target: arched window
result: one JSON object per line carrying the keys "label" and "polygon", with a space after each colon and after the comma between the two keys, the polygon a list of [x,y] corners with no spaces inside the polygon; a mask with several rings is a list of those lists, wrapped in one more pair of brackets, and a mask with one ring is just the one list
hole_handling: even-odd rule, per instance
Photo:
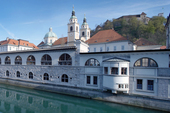
{"label": "arched window", "polygon": [[61,78],[61,81],[64,82],[68,82],[68,76],[65,74],[63,74]]}
{"label": "arched window", "polygon": [[71,25],[70,30],[70,32],[73,31],[73,27]]}
{"label": "arched window", "polygon": [[15,59],[15,65],[22,65],[22,58],[19,56],[18,55]]}
{"label": "arched window", "polygon": [[31,72],[29,72],[29,79],[33,79],[33,73]]}
{"label": "arched window", "polygon": [[44,75],[43,79],[45,80],[49,80],[49,75],[46,73],[44,73]]}
{"label": "arched window", "polygon": [[17,71],[17,77],[20,77],[20,73],[21,72]]}
{"label": "arched window", "polygon": [[99,61],[93,58],[89,59],[88,59],[85,64],[85,66],[100,66],[100,65]]}
{"label": "arched window", "polygon": [[158,67],[157,62],[154,60],[150,58],[143,58],[139,59],[135,62],[134,67]]}
{"label": "arched window", "polygon": [[8,55],[5,59],[5,64],[11,64],[11,60],[9,56]]}
{"label": "arched window", "polygon": [[9,76],[9,71],[7,69],[6,74],[6,76]]}
{"label": "arched window", "polygon": [[41,65],[52,65],[52,61],[51,57],[47,54],[43,55],[43,57],[41,59]]}
{"label": "arched window", "polygon": [[82,36],[84,36],[84,32],[82,32]]}
{"label": "arched window", "polygon": [[27,61],[27,65],[35,65],[35,57],[33,55],[29,55],[31,56],[28,56]]}
{"label": "arched window", "polygon": [[65,53],[66,54],[62,54],[59,59],[59,65],[72,65],[72,59],[70,55]]}
{"label": "arched window", "polygon": [[78,33],[78,26],[76,26],[76,30]]}

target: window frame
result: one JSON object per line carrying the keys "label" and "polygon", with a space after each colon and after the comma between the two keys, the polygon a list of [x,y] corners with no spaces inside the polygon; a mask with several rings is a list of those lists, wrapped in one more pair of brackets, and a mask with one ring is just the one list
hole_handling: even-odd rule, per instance
{"label": "window frame", "polygon": [[48,73],[44,73],[43,78],[43,80],[47,80],[48,82],[49,78],[49,74]]}
{"label": "window frame", "polygon": [[69,54],[65,53],[63,53],[59,58],[58,65],[72,65],[72,58]]}
{"label": "window frame", "polygon": [[136,89],[141,90],[143,89],[143,79],[137,79],[136,82]]}
{"label": "window frame", "polygon": [[68,83],[69,82],[69,78],[68,75],[64,74],[61,76],[61,82]]}
{"label": "window frame", "polygon": [[[142,57],[144,58],[141,58],[135,61],[134,66],[135,67],[158,67],[158,65],[156,61],[151,58],[146,57]],[[147,62],[146,63],[146,61],[147,61]]]}
{"label": "window frame", "polygon": [[[100,62],[96,59],[95,58],[91,58],[89,59],[85,62],[85,66],[100,66]],[[95,61],[92,61],[93,60]]]}
{"label": "window frame", "polygon": [[11,64],[11,60],[9,56],[8,55],[5,59],[5,64],[9,65],[8,64],[10,65]]}
{"label": "window frame", "polygon": [[52,59],[50,55],[46,54],[44,54],[41,58],[41,65],[52,65]]}
{"label": "window frame", "polygon": [[147,80],[147,90],[152,91],[154,91],[154,80]]}
{"label": "window frame", "polygon": [[20,56],[16,56],[15,59],[15,65],[22,65],[22,58]]}
{"label": "window frame", "polygon": [[[27,62],[26,60],[27,65],[35,65],[36,64],[36,60],[34,56],[33,55],[29,55],[27,58]],[[29,60],[29,58],[30,58],[30,59]]]}

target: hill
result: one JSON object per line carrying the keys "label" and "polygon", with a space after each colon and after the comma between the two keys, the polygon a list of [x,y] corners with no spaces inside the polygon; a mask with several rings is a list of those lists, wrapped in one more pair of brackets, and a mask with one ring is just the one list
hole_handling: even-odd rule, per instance
{"label": "hill", "polygon": [[150,20],[148,24],[145,24],[141,21],[137,20],[137,18],[133,17],[127,21],[126,20],[121,18],[122,19],[116,19],[108,20],[102,24],[97,26],[94,30],[91,30],[91,36],[92,36],[97,33],[97,32],[101,30],[112,29],[114,28],[114,30],[123,36],[127,38],[133,42],[134,42],[140,38],[144,38],[148,40],[153,42],[154,43],[162,45],[166,45],[166,33],[165,26],[164,26],[166,22],[166,18],[157,16],[153,16]]}

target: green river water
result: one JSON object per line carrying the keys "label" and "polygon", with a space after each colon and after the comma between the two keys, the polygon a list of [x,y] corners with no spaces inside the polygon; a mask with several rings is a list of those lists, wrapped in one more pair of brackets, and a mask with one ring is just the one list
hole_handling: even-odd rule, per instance
{"label": "green river water", "polygon": [[8,85],[0,84],[0,113],[162,113],[162,111],[158,111],[154,110],[141,108],[124,105],[99,101],[88,99],[70,96],[59,94],[42,91],[24,88],[12,86]]}

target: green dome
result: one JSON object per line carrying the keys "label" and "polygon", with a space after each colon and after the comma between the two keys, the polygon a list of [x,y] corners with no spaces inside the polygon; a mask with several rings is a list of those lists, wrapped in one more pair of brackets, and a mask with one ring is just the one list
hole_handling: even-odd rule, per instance
{"label": "green dome", "polygon": [[52,37],[57,38],[57,35],[53,32],[52,31],[52,27],[50,27],[49,30],[48,34],[47,32],[46,35],[45,34],[44,38]]}

